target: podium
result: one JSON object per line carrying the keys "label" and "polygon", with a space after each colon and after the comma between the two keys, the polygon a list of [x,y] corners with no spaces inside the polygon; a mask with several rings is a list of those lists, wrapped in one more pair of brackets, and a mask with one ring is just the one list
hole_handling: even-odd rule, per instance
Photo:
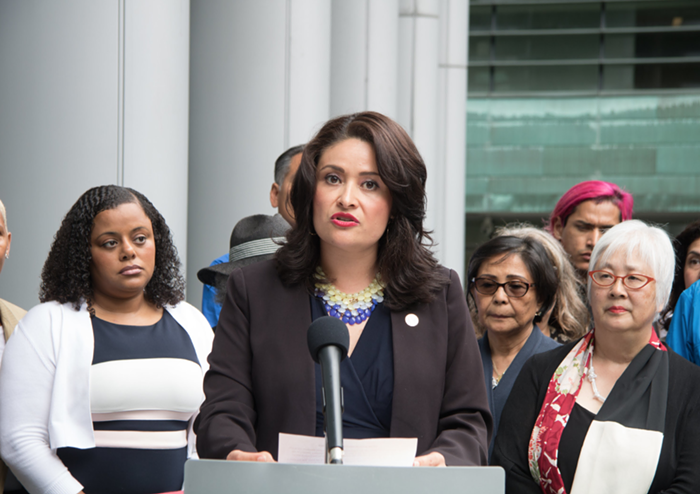
{"label": "podium", "polygon": [[505,471],[500,467],[455,467],[441,468],[419,467],[379,467],[332,465],[307,465],[226,461],[220,460],[188,460],[185,465],[184,494],[347,494],[383,494],[392,493],[407,494],[435,492],[442,494],[505,494]]}

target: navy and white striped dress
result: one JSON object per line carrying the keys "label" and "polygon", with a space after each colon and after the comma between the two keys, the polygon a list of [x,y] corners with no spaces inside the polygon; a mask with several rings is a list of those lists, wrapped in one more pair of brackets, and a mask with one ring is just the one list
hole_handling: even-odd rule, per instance
{"label": "navy and white striped dress", "polygon": [[188,333],[164,310],[162,319],[152,326],[132,326],[116,324],[92,317],[95,346],[90,375],[90,400],[96,447],[91,449],[61,448],[56,452],[70,472],[83,486],[86,493],[112,493],[149,494],[180,490],[183,484],[184,464],[187,458],[189,422],[203,401],[202,381],[203,372]]}

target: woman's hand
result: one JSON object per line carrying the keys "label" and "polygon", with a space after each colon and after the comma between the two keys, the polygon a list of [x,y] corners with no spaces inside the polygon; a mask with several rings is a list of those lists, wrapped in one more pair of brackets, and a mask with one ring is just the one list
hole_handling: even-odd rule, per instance
{"label": "woman's hand", "polygon": [[443,455],[437,452],[432,452],[426,455],[419,456],[414,459],[413,466],[443,467],[446,467],[445,459]]}
{"label": "woman's hand", "polygon": [[253,452],[255,453],[240,451],[242,450],[233,450],[227,455],[226,460],[231,461],[239,461],[262,462],[275,462],[275,461],[270,453],[266,451],[260,452]]}

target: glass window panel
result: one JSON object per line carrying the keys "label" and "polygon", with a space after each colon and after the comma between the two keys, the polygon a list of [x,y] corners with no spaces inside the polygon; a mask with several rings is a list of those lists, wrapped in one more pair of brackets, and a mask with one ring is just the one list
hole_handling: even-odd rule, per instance
{"label": "glass window panel", "polygon": [[605,35],[604,42],[604,54],[605,58],[634,58],[636,51],[636,34],[617,34],[613,35]]}
{"label": "glass window panel", "polygon": [[469,13],[469,21],[470,25],[469,27],[470,31],[481,30],[491,30],[491,13],[492,9],[490,6],[486,7],[481,7],[471,6]]}
{"label": "glass window panel", "polygon": [[634,76],[635,74],[633,65],[606,65],[603,69],[603,86],[605,90],[632,90],[635,88],[634,83]]}
{"label": "glass window panel", "polygon": [[478,37],[470,37],[469,42],[469,61],[486,61],[490,59],[491,40],[490,37],[485,37],[482,36]]}
{"label": "glass window panel", "polygon": [[519,67],[496,67],[494,76],[495,92],[530,91],[596,91],[598,87],[598,65],[585,65],[583,66],[541,66]]}
{"label": "glass window panel", "polygon": [[639,64],[635,66],[635,89],[669,89],[700,88],[700,63],[679,63],[677,64]]}
{"label": "glass window panel", "polygon": [[596,28],[600,26],[600,3],[586,3],[585,4],[543,5],[505,5],[496,7],[497,27],[500,30],[553,29],[582,28]]}
{"label": "glass window panel", "polygon": [[556,35],[554,36],[504,36],[496,38],[495,45],[496,60],[541,60],[564,59],[597,59],[599,55],[599,35]]}
{"label": "glass window panel", "polygon": [[610,2],[606,4],[606,27],[649,27],[672,26],[700,25],[700,2],[693,0],[665,0],[653,2],[626,2],[614,3]]}
{"label": "glass window panel", "polygon": [[635,57],[669,57],[700,56],[700,33],[696,32],[678,32],[676,33],[640,33],[636,35]]}
{"label": "glass window panel", "polygon": [[488,92],[490,88],[490,69],[487,67],[470,67],[468,70],[468,92]]}

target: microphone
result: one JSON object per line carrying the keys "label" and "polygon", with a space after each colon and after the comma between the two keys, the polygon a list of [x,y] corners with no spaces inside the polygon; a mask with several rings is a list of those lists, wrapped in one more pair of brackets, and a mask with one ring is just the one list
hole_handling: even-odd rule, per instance
{"label": "microphone", "polygon": [[313,360],[321,365],[322,376],[323,408],[327,446],[326,463],[337,464],[342,464],[343,444],[342,414],[343,410],[342,391],[340,380],[340,363],[347,355],[349,344],[349,333],[345,324],[338,319],[330,316],[324,316],[317,319],[309,326],[307,334],[307,343]]}

